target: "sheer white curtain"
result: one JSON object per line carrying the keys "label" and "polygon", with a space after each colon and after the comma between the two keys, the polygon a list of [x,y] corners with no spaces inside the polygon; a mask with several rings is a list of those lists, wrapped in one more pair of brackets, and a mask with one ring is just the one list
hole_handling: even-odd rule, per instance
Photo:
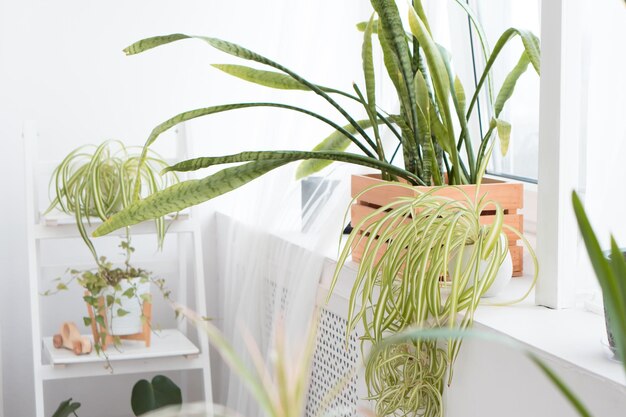
{"label": "sheer white curtain", "polygon": [[[626,220],[625,211],[626,203],[624,157],[626,153],[626,125],[623,120],[626,115],[626,81],[623,74],[626,63],[624,44],[626,37],[626,4],[619,0],[581,1],[582,41],[580,45],[582,58],[580,64],[582,69],[581,96],[575,105],[580,106],[581,120],[571,121],[579,126],[581,132],[579,188],[591,221],[604,247],[609,248],[609,234],[613,233],[621,246],[626,248]],[[593,273],[588,265],[586,252],[583,244],[579,241],[579,258],[582,262],[581,268],[586,273],[579,275],[578,290],[584,293],[595,292],[597,285]]]}
{"label": "sheer white curtain", "polygon": [[[219,307],[217,319],[227,337],[250,365],[244,334],[248,334],[257,343],[264,358],[270,363],[277,325],[281,320],[290,353],[300,348],[309,329],[325,254],[336,252],[343,223],[343,216],[349,202],[349,167],[333,165],[314,179],[296,182],[294,178],[297,164],[290,164],[212,202],[216,209]],[[303,1],[274,0],[261,4],[246,4],[246,13],[238,23],[235,38],[215,33],[211,35],[232,40],[286,66],[313,82],[351,92],[353,80],[362,84],[360,49],[362,37],[354,25],[370,16],[370,2]],[[289,149],[309,150],[334,130],[317,120],[283,110],[253,109],[191,124],[197,155],[215,155],[240,152],[244,150]],[[318,112],[343,125],[346,121],[321,98],[312,93],[270,90],[213,73],[220,83],[207,105],[237,101],[273,101],[292,104]],[[256,416],[261,413],[241,381],[226,368],[221,367],[219,379],[214,382],[216,401],[246,416]],[[221,4],[218,11],[227,14],[241,5]],[[231,62],[219,55],[212,62]],[[347,103],[348,108],[357,111],[353,103]]]}

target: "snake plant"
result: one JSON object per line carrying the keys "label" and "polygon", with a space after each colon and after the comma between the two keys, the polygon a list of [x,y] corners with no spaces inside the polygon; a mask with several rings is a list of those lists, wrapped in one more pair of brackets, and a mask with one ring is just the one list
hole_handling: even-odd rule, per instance
{"label": "snake plant", "polygon": [[[495,139],[499,137],[502,152],[507,152],[511,126],[500,117],[505,104],[512,95],[517,81],[531,64],[538,75],[540,50],[538,38],[530,32],[515,28],[506,29],[491,49],[474,13],[462,0],[455,1],[466,12],[478,36],[486,65],[473,92],[469,95],[454,71],[450,53],[435,41],[420,0],[414,0],[408,12],[409,28],[404,28],[395,0],[371,0],[374,11],[370,20],[357,26],[363,31],[362,58],[364,85],[353,84],[350,92],[317,84],[274,61],[244,47],[218,38],[180,34],[151,37],[134,43],[124,50],[130,56],[159,46],[187,39],[195,39],[229,55],[261,65],[264,69],[240,65],[215,64],[216,68],[228,74],[253,83],[276,89],[308,91],[315,94],[334,110],[338,119],[327,117],[296,105],[271,102],[249,102],[218,105],[186,111],[167,120],[155,127],[145,143],[144,154],[163,132],[183,122],[218,113],[256,107],[267,107],[300,113],[316,119],[332,128],[333,132],[310,151],[298,150],[243,152],[234,155],[205,157],[181,162],[169,168],[170,171],[190,171],[217,165],[239,163],[201,179],[185,181],[140,201],[135,194],[137,201],[97,229],[95,235],[99,236],[121,227],[158,217],[208,200],[237,188],[274,169],[295,161],[304,160],[298,168],[297,178],[305,177],[337,160],[379,169],[386,179],[404,179],[411,184],[432,185],[479,183],[488,161]],[[375,93],[376,78],[373,56],[375,36],[382,51],[386,72],[381,75],[390,79],[397,93],[400,112],[381,109],[377,104]],[[490,73],[504,46],[518,36],[524,48],[518,62],[505,79],[496,95]],[[476,104],[481,93],[486,93],[488,112],[492,118],[486,133],[480,138],[467,125],[473,117],[477,117]],[[404,167],[395,167],[383,148],[382,133],[387,130],[402,149]],[[362,111],[350,113],[342,103],[356,102]],[[349,145],[354,145],[359,153],[347,152]]]}
{"label": "snake plant", "polygon": [[[435,195],[434,190],[414,196],[398,198],[374,211],[359,222],[350,235],[339,257],[330,290],[333,291],[343,267],[355,245],[364,243],[364,249],[350,296],[347,329],[350,333],[361,322],[364,346],[378,346],[385,337],[412,327],[424,328],[439,327],[461,330],[471,327],[474,313],[483,295],[493,282],[500,267],[508,253],[508,239],[502,231],[506,228],[524,239],[517,231],[503,223],[503,212],[497,202],[484,199],[475,200],[466,194],[464,200],[455,200]],[[442,397],[446,376],[450,384],[452,377],[452,367],[461,345],[460,339],[454,338],[444,342],[417,338],[400,344],[388,344],[369,357],[365,365],[365,378],[370,398],[376,402],[376,413],[381,416],[414,414],[429,417],[442,416]],[[496,213],[491,224],[481,225],[480,214],[488,208]],[[471,251],[466,265],[462,260],[464,251]],[[354,197],[356,201],[375,186]],[[411,187],[397,183],[397,187]]]}

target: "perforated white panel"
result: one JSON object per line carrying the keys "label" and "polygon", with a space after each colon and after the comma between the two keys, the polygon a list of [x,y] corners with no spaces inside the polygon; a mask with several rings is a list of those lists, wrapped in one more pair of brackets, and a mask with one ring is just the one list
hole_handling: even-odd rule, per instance
{"label": "perforated white panel", "polygon": [[[349,373],[356,368],[359,357],[359,342],[355,331],[350,336],[348,345],[346,348],[346,319],[327,309],[321,308],[316,347],[313,359],[309,390],[305,413],[306,417],[324,416],[328,415],[337,416],[352,416],[356,415],[358,397],[357,392],[357,375]],[[345,384],[329,404],[325,404],[330,396],[335,393],[340,384]]]}

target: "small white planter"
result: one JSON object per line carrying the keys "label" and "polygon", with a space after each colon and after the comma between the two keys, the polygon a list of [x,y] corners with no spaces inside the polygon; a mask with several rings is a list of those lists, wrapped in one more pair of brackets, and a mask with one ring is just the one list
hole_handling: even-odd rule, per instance
{"label": "small white planter", "polygon": [[[101,295],[105,297],[105,300],[111,296],[120,301],[112,306],[107,304],[106,312],[109,329],[111,335],[120,336],[139,333],[143,332],[142,309],[143,302],[142,295],[150,293],[150,281],[144,278],[136,278],[120,280],[118,291],[113,287],[108,287],[103,290]],[[125,296],[124,293],[131,288],[135,288],[135,294],[131,297]],[[119,315],[121,309],[128,313]]]}
{"label": "small white planter", "polygon": [[[499,269],[493,282],[482,297],[485,298],[493,297],[500,293],[510,281],[513,273],[513,266],[512,259],[507,246],[507,254],[505,259]],[[474,245],[467,245],[463,251],[461,263],[461,267],[463,271],[467,268],[474,250]],[[485,273],[488,265],[488,260],[480,260],[478,275],[482,277]],[[454,275],[456,264],[456,256],[453,256],[448,264],[448,271],[450,276]],[[474,284],[476,276],[471,276],[467,285],[470,286]]]}

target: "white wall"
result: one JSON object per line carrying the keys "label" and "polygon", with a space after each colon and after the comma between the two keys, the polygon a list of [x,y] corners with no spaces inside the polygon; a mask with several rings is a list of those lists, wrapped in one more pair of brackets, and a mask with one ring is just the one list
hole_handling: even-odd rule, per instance
{"label": "white wall", "polygon": [[[365,18],[369,5],[337,4],[330,0],[318,2],[273,0],[264,2],[203,0],[176,2],[159,0],[92,2],[72,0],[26,0],[17,2],[0,2],[0,179],[4,202],[0,205],[2,224],[0,236],[1,269],[0,313],[2,334],[3,382],[5,397],[4,416],[34,416],[25,225],[22,126],[27,119],[36,121],[40,135],[39,147],[44,160],[57,160],[78,145],[115,137],[134,144],[142,143],[151,129],[166,118],[186,109],[241,100],[258,101],[273,98],[287,100],[291,97],[310,102],[315,98],[301,98],[308,93],[270,94],[260,87],[248,86],[209,67],[211,62],[233,62],[230,58],[196,42],[188,42],[132,57],[123,56],[122,48],[143,37],[176,32],[217,36],[237,42],[286,64],[302,74],[311,74],[316,82],[349,88],[358,73],[360,35],[353,30],[353,23]],[[277,112],[247,110],[231,115],[219,115],[212,123],[192,122],[190,131],[197,154],[232,152],[243,150],[267,147],[307,149],[330,132],[318,122]],[[89,387],[97,381],[81,379],[51,386],[45,398],[50,406],[70,396],[85,403],[82,415],[128,415],[128,391],[136,377],[117,377],[116,382],[98,382],[96,396]],[[57,305],[50,327],[68,315],[83,315],[75,311],[76,305],[64,306],[61,299],[45,302]],[[211,281],[208,286],[210,314],[213,294]],[[207,247],[213,237],[207,226]],[[120,398],[112,406],[110,398]]]}
{"label": "white wall", "polygon": [[[44,157],[56,160],[77,145],[113,137],[140,144],[155,124],[180,111],[201,106],[241,100],[265,100],[269,98],[318,104],[305,93],[274,93],[227,78],[208,66],[213,62],[233,62],[199,43],[187,42],[127,58],[120,49],[141,37],[173,32],[207,34],[232,40],[273,58],[320,83],[350,89],[350,82],[359,80],[360,36],[351,29],[354,22],[367,18],[369,7],[367,0],[356,2],[267,0],[263,2],[203,0],[172,1],[160,0],[89,2],[75,0],[0,2],[0,187],[2,191],[0,247],[0,309],[5,417],[34,415],[25,228],[23,162],[21,131],[24,120],[36,120],[40,133]],[[329,131],[316,122],[274,111],[249,110],[218,116],[211,122],[193,122],[190,129],[197,154],[231,152],[268,147],[307,149]],[[492,411],[504,409],[503,399],[518,398],[510,386],[512,379],[520,391],[526,387],[546,387],[535,371],[519,371],[531,366],[518,358],[498,355],[497,349],[482,348],[469,351],[475,368],[459,367],[457,384],[468,383],[462,412],[472,403],[476,380],[490,387],[479,394],[496,398]],[[127,397],[135,377],[125,376],[97,384],[96,398],[90,384],[96,381],[79,379],[49,390],[46,399],[51,405],[71,396],[86,403],[83,415],[98,416],[103,409],[108,417],[127,415]],[[559,402],[555,393],[536,388],[526,404]],[[271,204],[264,192],[248,187],[254,206],[242,206],[249,212]],[[215,260],[213,224],[205,228],[208,273]],[[499,373],[492,377],[485,373],[480,361],[495,357]],[[208,282],[209,314],[215,301],[215,279]],[[614,394],[589,392],[598,395],[594,401],[610,405]],[[276,177],[289,181],[285,173],[276,173]],[[206,218],[210,220],[209,207],[205,205]],[[236,196],[222,201],[236,201]]]}

